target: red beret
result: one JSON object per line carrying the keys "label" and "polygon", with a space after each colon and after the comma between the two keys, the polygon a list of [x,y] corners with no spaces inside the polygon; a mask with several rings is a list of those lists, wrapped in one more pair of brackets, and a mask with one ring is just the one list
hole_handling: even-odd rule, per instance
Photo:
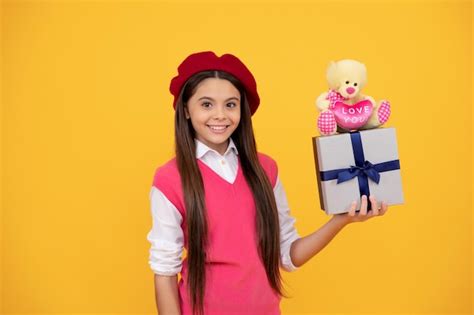
{"label": "red beret", "polygon": [[207,70],[221,70],[229,73],[241,81],[245,89],[248,102],[250,107],[251,115],[253,115],[257,109],[260,102],[259,96],[257,91],[256,82],[252,74],[249,70],[238,58],[231,54],[225,54],[219,57],[212,51],[205,51],[189,55],[178,67],[178,75],[171,80],[170,87],[170,91],[174,98],[173,106],[176,110],[176,102],[182,88],[187,80],[193,75],[199,72]]}

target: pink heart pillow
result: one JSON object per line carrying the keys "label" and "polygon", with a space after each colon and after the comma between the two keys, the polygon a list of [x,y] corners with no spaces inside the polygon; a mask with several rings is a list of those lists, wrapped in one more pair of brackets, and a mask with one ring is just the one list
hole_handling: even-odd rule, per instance
{"label": "pink heart pillow", "polygon": [[368,100],[363,100],[353,105],[349,105],[344,103],[340,101],[335,102],[332,108],[337,124],[341,127],[348,130],[354,130],[359,128],[366,124],[373,111],[373,104]]}

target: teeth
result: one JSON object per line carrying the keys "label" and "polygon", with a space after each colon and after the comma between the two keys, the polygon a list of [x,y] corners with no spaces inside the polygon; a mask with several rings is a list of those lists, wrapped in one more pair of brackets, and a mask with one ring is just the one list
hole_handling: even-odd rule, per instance
{"label": "teeth", "polygon": [[226,126],[209,126],[211,129],[216,130],[223,130],[227,128]]}

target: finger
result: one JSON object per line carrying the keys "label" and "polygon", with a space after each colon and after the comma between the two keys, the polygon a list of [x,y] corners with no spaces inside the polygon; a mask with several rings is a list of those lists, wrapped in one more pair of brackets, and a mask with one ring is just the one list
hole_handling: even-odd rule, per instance
{"label": "finger", "polygon": [[380,215],[384,215],[387,212],[388,208],[388,204],[386,202],[382,202],[381,206],[381,210]]}
{"label": "finger", "polygon": [[365,195],[364,194],[361,198],[361,205],[360,209],[359,216],[365,216],[367,213],[367,196]]}
{"label": "finger", "polygon": [[371,206],[373,213],[374,217],[375,216],[379,215],[379,211],[376,198],[374,197],[376,196],[371,195],[370,198]]}
{"label": "finger", "polygon": [[349,209],[348,215],[353,217],[354,215],[355,217],[355,212],[357,204],[357,201],[353,201],[351,204],[351,207]]}
{"label": "finger", "polygon": [[364,220],[365,220],[373,216],[374,214],[373,215],[373,210],[368,210],[367,214]]}

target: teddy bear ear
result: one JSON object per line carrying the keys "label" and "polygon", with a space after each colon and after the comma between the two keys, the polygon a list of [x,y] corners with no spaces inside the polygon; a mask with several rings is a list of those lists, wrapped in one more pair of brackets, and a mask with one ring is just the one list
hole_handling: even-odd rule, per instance
{"label": "teddy bear ear", "polygon": [[360,71],[361,77],[360,88],[362,88],[366,85],[367,81],[367,70],[365,64],[364,64],[361,62],[359,62]]}
{"label": "teddy bear ear", "polygon": [[339,84],[340,84],[338,79],[337,63],[334,61],[330,61],[328,67],[327,66],[326,76],[328,84],[330,89],[336,90],[339,88]]}

